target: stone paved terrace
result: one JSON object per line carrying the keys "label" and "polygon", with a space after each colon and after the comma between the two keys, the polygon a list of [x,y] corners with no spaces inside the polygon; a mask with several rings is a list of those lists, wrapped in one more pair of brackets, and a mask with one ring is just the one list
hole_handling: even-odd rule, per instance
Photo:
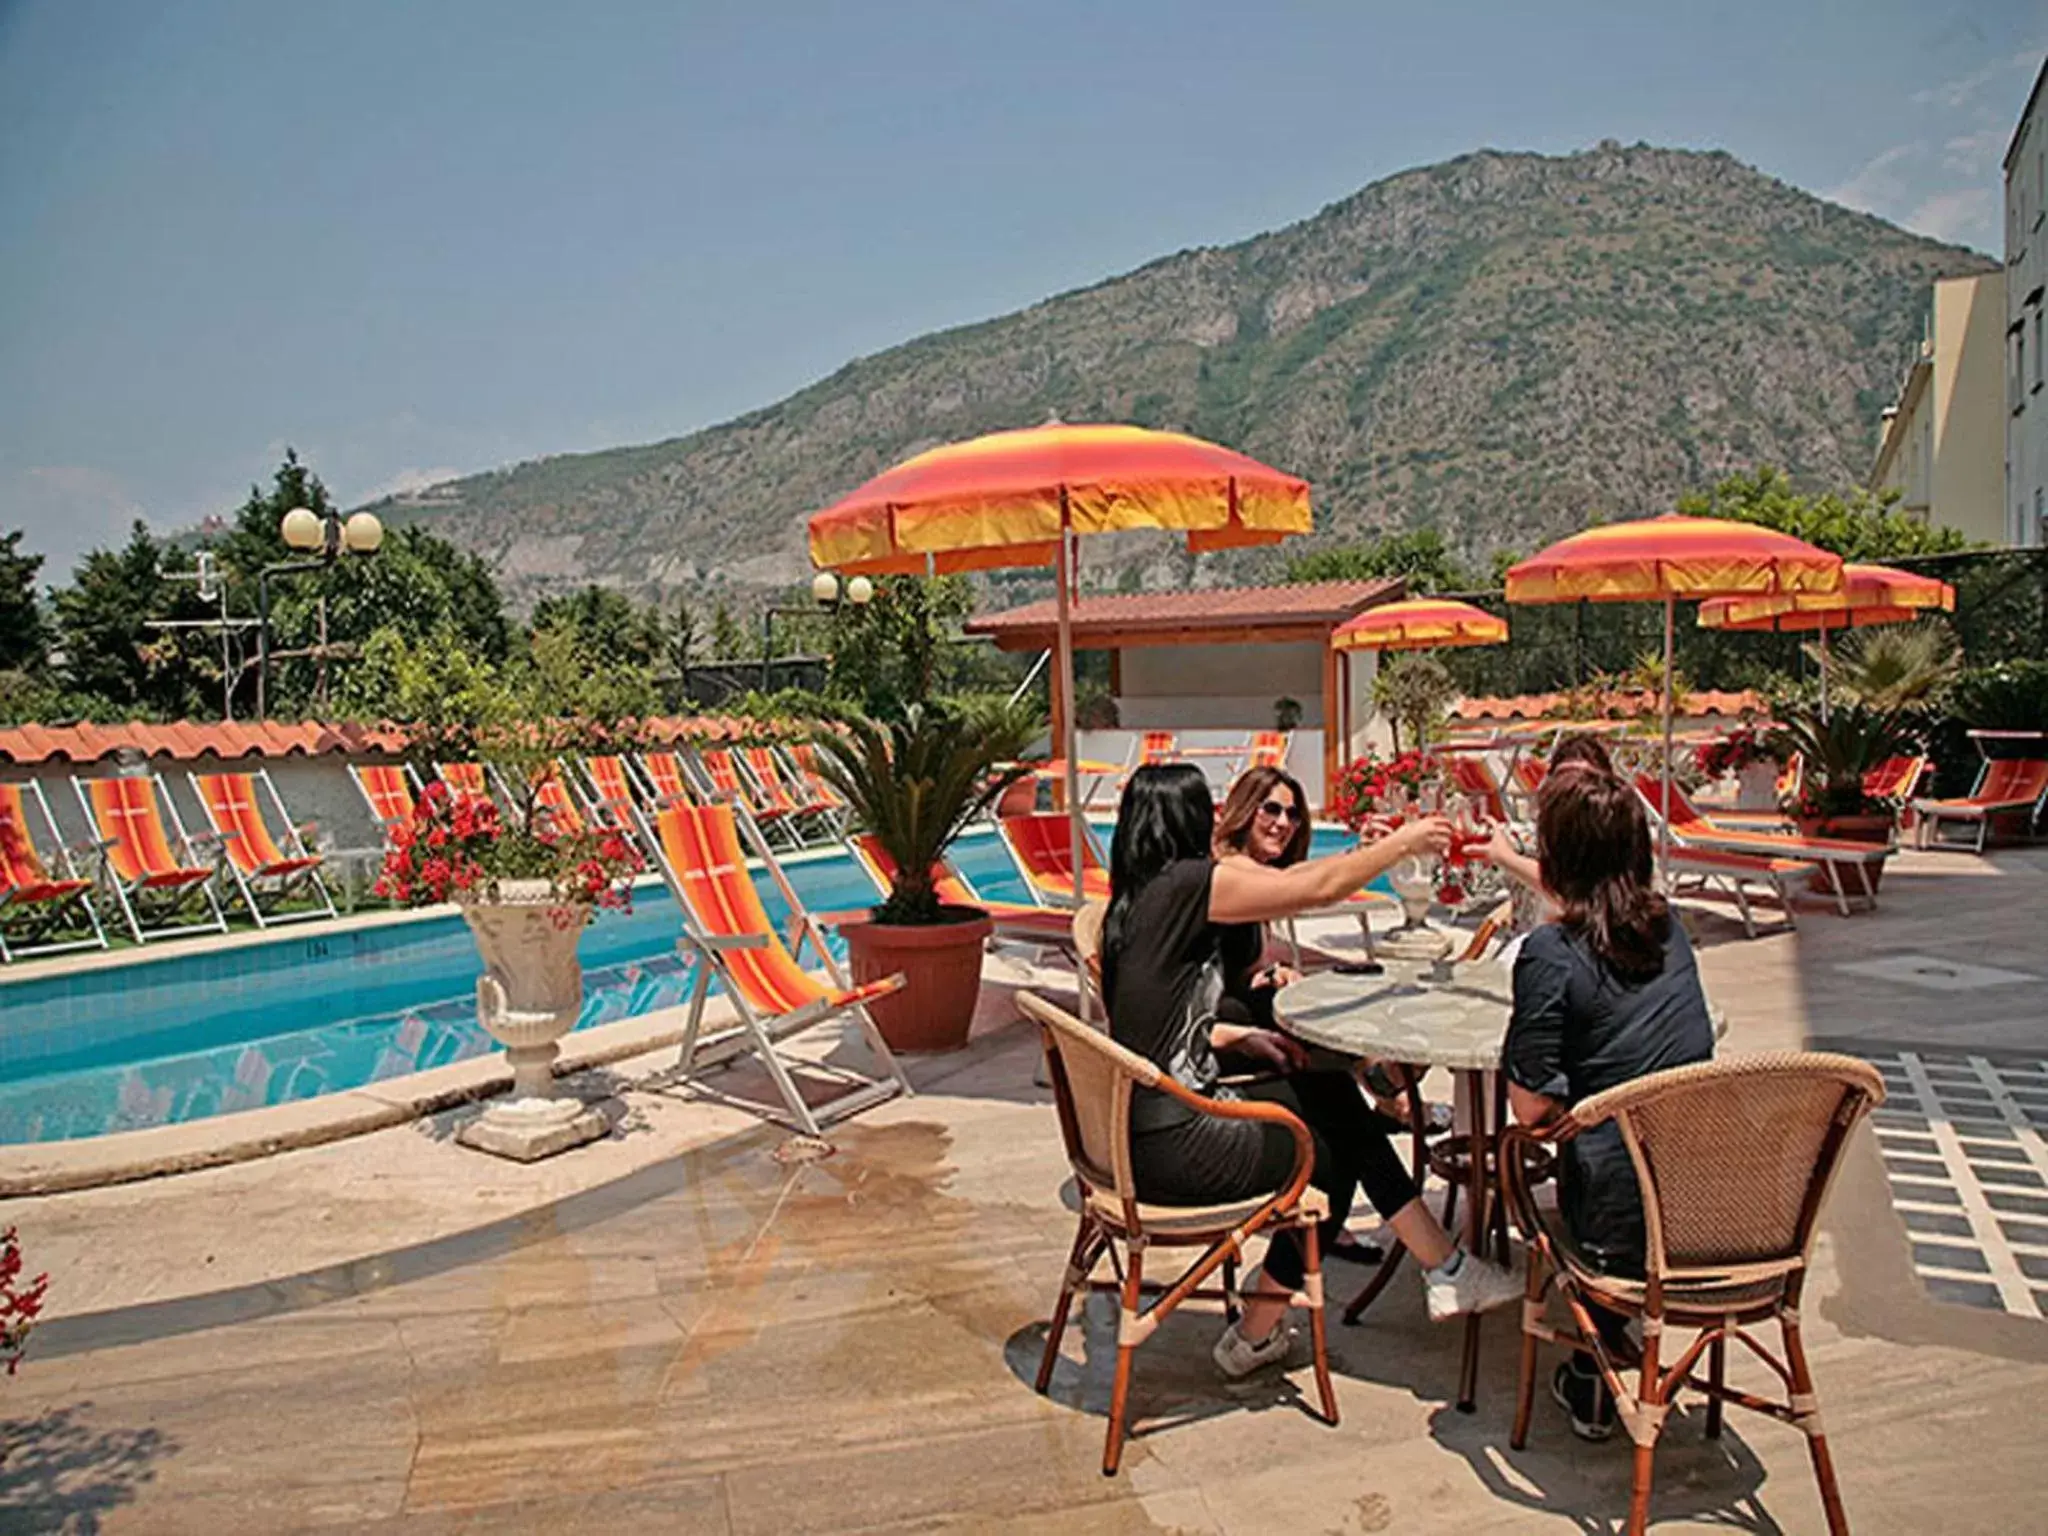
{"label": "stone paved terrace", "polygon": [[[1332,1327],[1342,1427],[1324,1428],[1302,1411],[1309,1373],[1226,1391],[1207,1363],[1214,1318],[1184,1310],[1140,1354],[1133,1403],[1143,1424],[1114,1480],[1098,1472],[1114,1334],[1104,1310],[1073,1331],[1049,1399],[1029,1383],[1071,1228],[1056,1129],[1005,988],[1023,972],[996,961],[975,1043],[962,1055],[917,1063],[921,1094],[842,1127],[828,1159],[778,1158],[784,1138],[736,1113],[632,1085],[650,1061],[614,1067],[626,1114],[612,1140],[529,1170],[460,1150],[437,1120],[201,1174],[7,1204],[36,1264],[53,1270],[55,1317],[5,1394],[0,1529],[217,1532],[297,1530],[779,1532],[825,1530],[1596,1532],[1617,1528],[1629,1481],[1626,1444],[1580,1445],[1542,1397],[1528,1450],[1509,1452],[1514,1322],[1489,1319],[1477,1414],[1451,1409],[1458,1333],[1426,1322],[1417,1286],[1404,1276],[1358,1328]],[[1903,856],[1888,871],[1880,911],[1846,920],[1810,906],[1798,934],[1747,941],[1714,915],[1698,919],[1707,976],[1737,1052],[1821,1041],[1879,1058],[1896,1095],[1879,1128],[1861,1132],[1832,1202],[1808,1310],[1814,1365],[1852,1522],[1859,1531],[2004,1533],[2041,1528],[2040,1405],[2048,1386],[2048,1252],[2043,1126],[2048,1124],[2048,850]],[[1719,1445],[1702,1440],[1697,1402],[1674,1416],[1659,1457],[1656,1529],[1807,1532],[1822,1526],[1801,1440],[1787,1428],[1735,1412]],[[1340,1295],[1364,1272],[1332,1266]]]}

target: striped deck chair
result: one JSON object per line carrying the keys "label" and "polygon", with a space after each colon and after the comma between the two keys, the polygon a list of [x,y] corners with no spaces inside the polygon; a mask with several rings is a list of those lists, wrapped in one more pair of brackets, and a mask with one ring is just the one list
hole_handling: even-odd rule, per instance
{"label": "striped deck chair", "polygon": [[790,806],[764,803],[748,783],[732,751],[724,748],[703,748],[692,754],[710,790],[710,798],[739,806],[764,833],[781,837],[794,846],[802,846],[802,840],[793,821]]}
{"label": "striped deck chair", "polygon": [[782,763],[777,753],[769,747],[741,748],[740,758],[746,772],[756,787],[760,797],[756,804],[778,807],[803,841],[809,841],[811,832],[818,828],[831,808],[811,797]]}
{"label": "striped deck chair", "polygon": [[694,788],[681,756],[674,751],[651,751],[640,754],[637,760],[651,804],[657,808],[664,808],[672,804],[697,804],[700,798],[698,791]]}
{"label": "striped deck chair", "polygon": [[[39,781],[30,780],[25,783],[0,783],[0,961],[107,946],[107,939],[91,897],[93,881],[79,876],[69,851],[57,837],[54,821]],[[39,853],[30,826],[29,804],[32,799],[55,850],[48,861]]]}
{"label": "striped deck chair", "polygon": [[536,811],[544,813],[558,833],[569,836],[578,836],[588,830],[592,818],[579,802],[563,762],[555,761],[541,769],[532,785],[533,803]]}
{"label": "striped deck chair", "polygon": [[1470,753],[1446,753],[1442,759],[1452,786],[1457,793],[1479,802],[1486,818],[1498,824],[1507,824],[1511,819],[1501,785],[1485,759]]}
{"label": "striped deck chair", "polygon": [[1148,766],[1171,762],[1177,759],[1180,753],[1177,733],[1169,730],[1150,730],[1142,733],[1137,744],[1137,754],[1133,767]]}
{"label": "striped deck chair", "polygon": [[[1073,940],[1070,912],[1056,907],[987,899],[978,894],[948,859],[934,868],[934,883],[940,901],[947,906],[974,907],[987,911],[995,925],[996,937],[1072,954]],[[896,866],[877,839],[870,833],[855,833],[846,840],[857,861],[882,894],[893,886]]]}
{"label": "striped deck chair", "polygon": [[582,765],[593,809],[600,822],[608,826],[630,831],[635,827],[633,816],[636,799],[632,769],[626,757],[615,755],[597,755],[583,758]]}
{"label": "striped deck chair", "polygon": [[[773,927],[746,866],[740,831],[742,812],[729,805],[675,805],[636,814],[642,834],[681,909],[684,931],[680,947],[698,958],[678,1069],[686,1077],[751,1050],[771,1077],[792,1122],[806,1134],[818,1137],[822,1126],[912,1089],[875,1023],[866,1005],[901,988],[902,976],[851,986],[763,841],[749,835],[825,964],[825,982],[805,970]],[[856,1021],[881,1070],[872,1078],[825,1062],[794,1062],[777,1051],[777,1043],[820,1024],[847,1017]],[[720,982],[738,1014],[738,1025],[704,1039],[702,1031],[704,1007],[712,981]],[[815,1109],[806,1101],[790,1071],[792,1067],[851,1087]]]}
{"label": "striped deck chair", "polygon": [[473,762],[460,763],[435,763],[435,773],[455,797],[482,800],[493,800],[491,781],[493,774],[486,764]]}
{"label": "striped deck chair", "polygon": [[406,764],[351,764],[348,771],[378,824],[383,839],[388,849],[394,829],[412,823],[419,784],[415,772]]}
{"label": "striped deck chair", "polygon": [[816,746],[808,741],[790,744],[787,755],[811,800],[818,804],[829,819],[836,835],[842,834],[850,816],[850,808],[843,794],[821,771]]}
{"label": "striped deck chair", "polygon": [[[1962,798],[1913,800],[1912,807],[1919,817],[1917,839],[1920,847],[1984,851],[1997,818],[2020,821],[2023,830],[2032,830],[2048,804],[2048,760],[2036,758],[2001,758],[1985,760],[1971,794]],[[1942,836],[1943,823],[1955,823],[1975,829],[1973,837],[1950,840]]]}
{"label": "striped deck chair", "polygon": [[[103,872],[132,935],[138,943],[190,933],[226,931],[226,919],[213,887],[217,870],[190,862],[192,845],[156,775],[72,780],[84,814],[98,832]],[[184,861],[175,851],[156,798],[162,793],[179,843],[186,848]],[[186,908],[202,904],[204,911],[196,922],[182,921]]]}
{"label": "striped deck chair", "polygon": [[[1824,869],[1841,914],[1848,916],[1850,896],[1842,874],[1846,870],[1854,874],[1861,899],[1873,908],[1877,905],[1872,867],[1881,865],[1890,852],[1888,845],[1863,843],[1840,839],[1818,838],[1720,824],[1700,812],[1676,784],[1672,784],[1669,826],[1673,845],[1685,849],[1710,849],[1773,858],[1801,860]],[[1663,816],[1663,784],[1657,775],[1639,772],[1634,779],[1638,792],[1652,816]]]}
{"label": "striped deck chair", "polygon": [[[225,871],[231,876],[254,922],[261,928],[284,922],[337,916],[336,909],[320,874],[321,856],[307,851],[298,830],[290,821],[267,770],[250,773],[188,773],[189,782],[223,848]],[[286,846],[280,846],[270,831],[259,800],[259,790],[267,796],[285,832]],[[285,904],[297,896],[306,896],[312,904],[300,911],[284,911]]]}
{"label": "striped deck chair", "polygon": [[1265,767],[1285,768],[1291,745],[1290,733],[1278,731],[1260,731],[1254,733],[1249,744],[1245,768]]}
{"label": "striped deck chair", "polygon": [[[1070,817],[1064,812],[1033,812],[998,816],[996,822],[1003,844],[1036,899],[1047,906],[1069,908],[1075,905],[1071,849]],[[1083,870],[1082,899],[1108,899],[1110,893],[1107,869],[1091,834],[1085,827],[1082,846]]]}

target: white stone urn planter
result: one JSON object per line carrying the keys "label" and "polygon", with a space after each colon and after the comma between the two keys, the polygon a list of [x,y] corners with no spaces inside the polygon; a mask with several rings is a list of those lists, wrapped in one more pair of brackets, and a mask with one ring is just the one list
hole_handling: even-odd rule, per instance
{"label": "white stone urn planter", "polygon": [[553,1073],[559,1040],[575,1026],[583,1003],[578,943],[591,913],[588,904],[554,899],[547,880],[500,880],[493,885],[494,899],[470,899],[460,904],[485,966],[477,986],[479,1022],[504,1048],[514,1077],[510,1096],[494,1100],[458,1133],[463,1144],[520,1161],[533,1161],[601,1137],[608,1131],[607,1119],[596,1109],[557,1091]]}

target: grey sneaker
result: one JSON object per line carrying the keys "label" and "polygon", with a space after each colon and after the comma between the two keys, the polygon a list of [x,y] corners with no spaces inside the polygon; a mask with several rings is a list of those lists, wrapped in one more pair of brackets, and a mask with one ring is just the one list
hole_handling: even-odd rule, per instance
{"label": "grey sneaker", "polygon": [[1440,1269],[1425,1271],[1423,1275],[1429,1317],[1435,1323],[1457,1316],[1490,1311],[1517,1301],[1524,1293],[1524,1283],[1509,1269],[1466,1253],[1455,1274],[1446,1275]]}
{"label": "grey sneaker", "polygon": [[1284,1360],[1292,1343],[1293,1330],[1284,1323],[1277,1325],[1266,1339],[1257,1343],[1245,1340],[1237,1322],[1228,1325],[1212,1350],[1212,1357],[1218,1369],[1227,1379],[1238,1380],[1274,1363]]}

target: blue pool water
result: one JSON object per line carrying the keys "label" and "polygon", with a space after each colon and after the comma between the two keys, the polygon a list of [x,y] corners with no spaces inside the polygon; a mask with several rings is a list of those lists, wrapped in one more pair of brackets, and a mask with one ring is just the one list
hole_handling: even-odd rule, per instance
{"label": "blue pool water", "polygon": [[[159,952],[142,962],[0,985],[0,1144],[60,1140],[198,1119],[306,1098],[438,1067],[496,1049],[475,1014],[476,952],[464,922],[453,914],[370,928],[290,931],[273,941],[229,950]],[[603,913],[583,936],[584,1004],[578,1029],[685,1003],[693,969],[675,951],[680,922],[672,896],[658,885],[642,885],[630,913]],[[785,868],[802,901],[813,911],[847,910],[871,903],[877,894],[865,875],[845,855],[791,860]],[[993,834],[975,830],[956,844],[955,859],[970,881],[989,899],[1029,899]],[[765,904],[779,926],[788,910],[766,874],[756,877]],[[1349,843],[1337,828],[1317,828],[1317,854]]]}

